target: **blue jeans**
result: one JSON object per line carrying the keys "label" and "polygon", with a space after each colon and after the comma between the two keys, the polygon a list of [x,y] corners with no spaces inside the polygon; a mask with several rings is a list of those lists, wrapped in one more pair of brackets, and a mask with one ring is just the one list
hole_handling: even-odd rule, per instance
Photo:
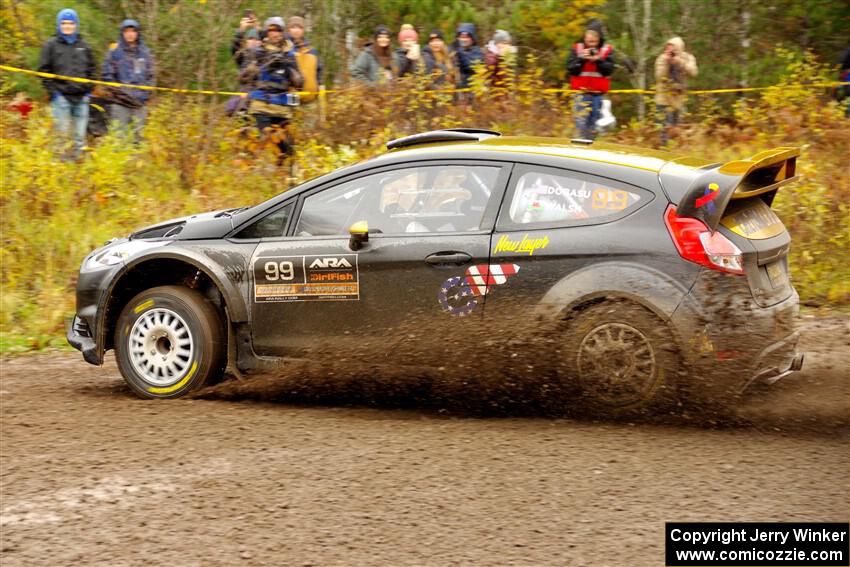
{"label": "blue jeans", "polygon": [[603,97],[603,94],[584,93],[574,95],[574,104],[573,109],[576,129],[580,138],[592,140],[595,139],[596,133],[595,124],[599,120]]}
{"label": "blue jeans", "polygon": [[73,102],[61,95],[57,95],[51,102],[52,115],[57,129],[66,137],[72,134],[74,143],[74,153],[77,157],[85,145],[86,139],[86,134],[89,112],[89,96],[82,97],[78,102]]}
{"label": "blue jeans", "polygon": [[680,112],[671,106],[658,104],[656,107],[656,121],[661,127],[661,145],[665,147],[670,138],[670,130],[679,123]]}

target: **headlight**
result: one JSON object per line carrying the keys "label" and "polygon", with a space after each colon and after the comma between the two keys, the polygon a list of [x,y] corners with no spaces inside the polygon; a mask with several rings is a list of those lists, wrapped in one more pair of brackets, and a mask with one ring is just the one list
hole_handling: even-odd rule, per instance
{"label": "headlight", "polygon": [[89,270],[93,270],[122,263],[126,259],[146,249],[162,246],[164,242],[136,241],[124,241],[119,243],[107,245],[106,247],[90,256],[85,262],[83,268]]}

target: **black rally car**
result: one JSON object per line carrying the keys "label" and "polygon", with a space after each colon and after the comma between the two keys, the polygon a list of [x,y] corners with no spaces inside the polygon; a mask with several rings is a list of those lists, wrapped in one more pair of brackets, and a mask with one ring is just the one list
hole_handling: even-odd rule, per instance
{"label": "black rally car", "polygon": [[176,398],[221,375],[227,365],[246,373],[322,347],[322,352],[350,353],[367,344],[384,350],[375,358],[396,366],[412,361],[395,352],[395,332],[411,321],[453,345],[468,330],[503,329],[490,341],[478,341],[476,348],[498,348],[513,325],[554,333],[555,347],[549,360],[592,399],[611,408],[650,405],[680,389],[709,385],[706,376],[730,375],[711,388],[738,392],[755,382],[771,382],[802,367],[794,325],[799,299],[788,278],[789,234],[770,207],[779,187],[793,180],[798,148],[778,148],[738,161],[721,164],[649,150],[577,140],[504,136],[487,130],[459,129],[423,133],[391,142],[385,155],[321,176],[256,206],[201,214],[157,224],[106,244],[86,257],[79,272],[76,313],[67,338],[91,364],[101,365],[106,350],[114,348],[120,371],[134,392],[146,398]]}

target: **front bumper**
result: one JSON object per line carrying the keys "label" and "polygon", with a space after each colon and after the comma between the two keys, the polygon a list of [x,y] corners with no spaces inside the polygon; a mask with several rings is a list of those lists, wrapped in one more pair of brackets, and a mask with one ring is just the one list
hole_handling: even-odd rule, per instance
{"label": "front bumper", "polygon": [[79,316],[75,314],[74,318],[66,321],[66,337],[70,345],[82,352],[85,361],[94,365],[103,365],[103,359],[102,353],[92,335],[91,329],[87,322]]}

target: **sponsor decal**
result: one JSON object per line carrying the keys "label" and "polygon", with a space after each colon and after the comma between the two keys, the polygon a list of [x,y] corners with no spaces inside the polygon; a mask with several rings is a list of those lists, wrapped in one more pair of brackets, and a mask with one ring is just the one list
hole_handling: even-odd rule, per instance
{"label": "sponsor decal", "polygon": [[352,268],[351,264],[343,257],[318,257],[310,263],[310,269],[347,268]]}
{"label": "sponsor decal", "polygon": [[509,276],[517,274],[520,268],[517,264],[493,264],[489,265],[476,265],[467,269],[464,276],[458,276],[450,278],[443,283],[438,294],[438,301],[443,311],[455,316],[461,317],[469,315],[478,304],[477,297],[484,296],[491,290],[491,286],[501,285],[507,282]]}
{"label": "sponsor decal", "polygon": [[492,253],[506,252],[510,252],[518,254],[523,254],[527,253],[529,256],[533,255],[534,251],[538,249],[545,249],[548,245],[550,241],[547,235],[540,238],[534,238],[530,239],[526,233],[520,241],[511,240],[508,235],[502,235],[499,239],[494,248]]}
{"label": "sponsor decal", "polygon": [[716,205],[712,202],[720,195],[719,186],[715,183],[710,183],[706,188],[703,196],[696,199],[695,204],[696,208],[700,208],[707,205],[707,210],[712,214],[716,212]]}
{"label": "sponsor decal", "polygon": [[340,255],[320,255],[259,257],[254,259],[254,302],[282,302],[327,300],[359,300],[359,271],[356,253]]}

